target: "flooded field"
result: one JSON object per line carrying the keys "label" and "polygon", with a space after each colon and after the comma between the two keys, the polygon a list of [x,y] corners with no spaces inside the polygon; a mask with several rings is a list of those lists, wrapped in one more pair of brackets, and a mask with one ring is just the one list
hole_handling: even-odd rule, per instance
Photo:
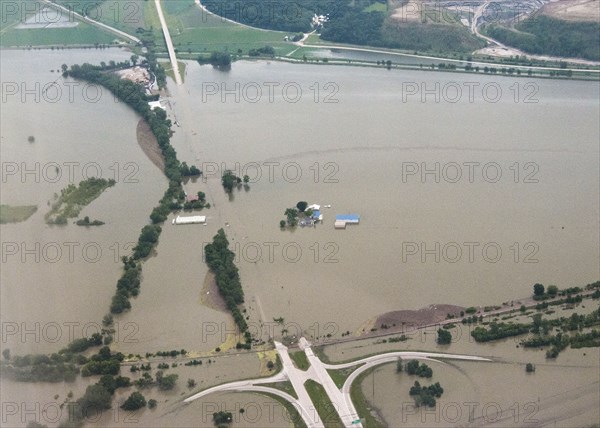
{"label": "flooded field", "polygon": [[[63,79],[58,71],[63,63],[68,64],[128,59],[130,53],[114,49],[101,52],[94,50],[76,51],[2,52],[2,81],[4,86],[1,123],[2,131],[1,157],[2,161],[2,203],[10,205],[38,205],[38,211],[24,223],[2,225],[2,321],[11,325],[10,333],[3,340],[3,348],[10,348],[14,354],[33,352],[55,352],[72,340],[97,332],[103,315],[107,313],[117,280],[121,273],[121,257],[128,254],[151,210],[163,193],[166,181],[163,175],[144,155],[136,141],[137,116],[126,106],[115,101],[112,95],[95,87]],[[104,221],[105,226],[89,228],[74,225],[48,226],[43,217],[50,209],[49,204],[62,189],[86,178],[101,177],[117,181],[115,185],[82,210],[81,215]],[[35,141],[27,142],[30,135]]]}
{"label": "flooded field", "polygon": [[[128,412],[119,408],[133,390],[131,388],[116,391],[112,409],[90,415],[86,426],[120,426],[193,426],[212,427],[212,413],[220,411],[232,411],[235,415],[236,426],[263,426],[284,427],[291,418],[280,403],[266,396],[245,394],[215,394],[188,404],[182,403],[182,399],[187,397],[193,393],[213,386],[242,378],[254,378],[260,376],[260,363],[255,354],[220,357],[209,364],[205,358],[202,366],[186,367],[180,361],[178,367],[165,370],[166,374],[176,373],[179,377],[177,385],[172,391],[160,391],[156,388],[147,388],[142,391],[147,400],[154,399],[158,402],[156,409],[145,409],[135,412]],[[3,408],[3,426],[25,426],[29,422],[34,421],[55,427],[61,421],[69,420],[70,414],[67,406],[60,407],[66,401],[72,401],[82,396],[87,386],[97,382],[97,377],[83,378],[79,377],[74,383],[17,383],[4,380],[2,384]],[[135,380],[141,375],[130,373],[126,364],[121,370],[123,375]],[[188,379],[196,380],[196,387],[188,388],[186,384]],[[173,359],[164,359],[170,365]],[[72,398],[68,397],[69,392],[73,393]],[[238,409],[246,409],[242,414]],[[22,409],[30,409],[28,413]]]}
{"label": "flooded field", "polygon": [[[227,74],[189,62],[186,84],[179,89],[171,85],[168,113],[177,124],[172,140],[180,159],[203,169],[206,177],[184,185],[189,194],[205,190],[213,207],[206,211],[208,226],[173,226],[167,222],[155,257],[145,264],[142,292],[120,323],[139,326],[139,342],[115,345],[134,353],[176,346],[208,351],[227,339],[227,315],[201,303],[207,270],[201,251],[220,227],[225,227],[240,268],[252,322],[284,317],[290,334],[331,335],[357,331],[368,320],[388,311],[419,308],[435,302],[465,306],[493,304],[529,295],[533,281],[568,286],[590,283],[597,277],[598,243],[598,105],[598,84],[495,77],[494,81],[477,76],[351,69],[240,62]],[[6,319],[68,322],[66,315],[96,323],[106,311],[120,267],[119,257],[126,254],[163,190],[164,179],[135,143],[136,115],[106,94],[92,104],[78,90],[72,103],[65,94],[58,103],[21,103],[20,94],[9,98],[5,121],[19,126],[3,126],[3,161],[9,169],[4,178],[2,204],[39,204],[38,212],[26,223],[3,227],[3,241],[17,244],[4,254],[3,284],[20,283],[20,288],[3,287]],[[93,174],[99,167],[106,178],[118,175],[121,180],[81,213],[108,222],[102,228],[50,227],[42,222],[49,199],[69,183],[69,161],[75,174]],[[3,63],[8,81],[54,82],[65,87],[61,77],[44,69],[59,69],[61,63],[83,62],[94,56],[88,50],[66,59],[56,52],[45,51],[35,72],[22,76],[8,64],[25,61],[26,52],[9,52],[16,60]],[[302,200],[322,205],[323,225],[291,231],[278,228],[285,209]],[[458,86],[480,88],[494,83],[503,95],[495,104],[474,88],[472,104],[466,91],[458,102],[449,106],[449,90],[436,95],[408,95],[408,89]],[[220,184],[219,173],[228,168],[251,177],[250,186],[227,198]],[[361,214],[361,224],[342,231],[333,229],[334,216],[349,213]],[[69,118],[81,111],[90,116],[62,127],[51,127],[53,115]],[[38,288],[42,285],[60,303],[47,308]],[[302,90],[302,96],[294,104],[290,87]],[[105,53],[109,59],[128,54],[114,50]],[[11,308],[32,307],[25,313],[11,314]],[[29,134],[36,136],[35,144],[26,142]],[[67,259],[75,241],[73,262]],[[55,182],[56,166],[63,176]],[[272,81],[273,97],[265,90]]]}
{"label": "flooded field", "polygon": [[[174,226],[167,220],[155,254],[144,264],[141,294],[132,301],[132,311],[117,318],[114,350],[133,354],[184,348],[203,355],[221,345],[224,353],[238,341],[229,316],[208,300],[210,289],[202,250],[220,228],[226,229],[246,293],[247,316],[259,339],[280,338],[284,327],[288,336],[339,337],[344,332],[354,332],[382,313],[440,303],[465,306],[496,304],[530,295],[533,282],[577,287],[598,280],[599,155],[600,116],[598,83],[284,64],[239,62],[227,73],[189,62],[184,86],[169,85],[168,115],[175,123],[172,141],[180,160],[204,170],[204,178],[183,185],[189,194],[204,190],[213,208],[205,211],[208,226]],[[106,92],[61,78],[60,65],[128,59],[131,53],[118,50],[2,51],[2,205],[38,205],[38,211],[25,223],[2,225],[2,296],[3,347],[16,354],[55,352],[72,340],[98,332],[121,271],[120,256],[127,255],[167,185],[164,175],[144,154],[136,140],[137,115]],[[482,346],[465,340],[452,345],[449,351],[496,356],[500,363],[455,363],[433,367],[447,392],[442,401],[498,401],[504,410],[519,401],[521,418],[527,415],[526,403],[539,403],[541,423],[567,420],[575,426],[598,417],[592,379],[598,379],[598,350],[566,350],[555,363],[546,363],[543,352],[516,351],[514,340]],[[237,416],[236,426],[289,426],[284,410],[270,398],[245,394],[224,394],[184,406],[180,401],[194,391],[185,387],[185,380],[195,377],[199,388],[261,373],[256,354],[223,356],[212,368],[173,368],[181,377],[177,389],[169,394],[149,392],[147,397],[159,400],[159,408],[136,415],[139,426],[187,425],[213,426],[209,415],[223,405]],[[118,182],[80,213],[107,223],[103,227],[48,226],[43,219],[56,192],[89,176],[100,176]],[[407,424],[417,426],[422,415],[403,412],[401,402],[410,402],[408,380],[394,375],[394,366],[378,368],[363,384],[364,393],[389,424],[407,417]],[[3,393],[19,399],[62,401],[70,389],[78,398],[88,384],[79,378],[73,385],[2,383]],[[313,228],[279,229],[285,210],[300,201],[322,205],[323,223]],[[341,361],[385,349],[388,345],[361,342],[334,346],[325,352]],[[249,186],[234,190],[232,198],[224,193],[219,176],[227,169],[250,178]],[[339,231],[332,227],[336,214],[360,213],[361,223]],[[432,334],[405,342],[402,349],[438,349]],[[118,414],[100,417],[97,426],[128,426]],[[568,395],[578,401],[563,415],[557,403]],[[531,361],[539,367],[534,376],[526,376],[523,365]],[[443,419],[424,426],[457,424]],[[285,321],[274,330],[274,317]],[[512,380],[519,380],[517,395]]]}
{"label": "flooded field", "polygon": [[[383,339],[371,339],[325,346],[323,350],[325,357],[333,363],[357,359],[367,355],[398,350],[428,351],[489,357],[493,362],[472,362],[462,361],[426,362],[433,370],[433,378],[427,379],[396,372],[396,364],[388,364],[372,370],[361,383],[361,390],[374,412],[390,426],[401,424],[409,426],[562,426],[566,427],[593,426],[599,415],[596,403],[600,398],[598,391],[600,372],[597,364],[600,354],[597,348],[568,349],[560,353],[556,360],[545,359],[546,349],[524,349],[520,344],[523,336],[483,344],[475,342],[470,333],[474,327],[459,324],[451,330],[453,338],[450,345],[436,344],[437,327],[418,330],[407,328],[405,332],[408,339],[401,343],[383,343]],[[416,408],[409,391],[415,380],[426,386],[439,381],[444,391],[435,408]],[[585,302],[572,310],[558,309],[555,314],[545,315],[549,319],[560,316],[569,317],[572,313],[585,314],[598,309],[598,302]],[[510,321],[526,323],[531,319],[526,316],[518,316]],[[535,373],[526,373],[525,367],[528,362],[535,366]]]}
{"label": "flooded field", "polygon": [[[427,362],[434,372],[433,378],[424,380],[415,376],[397,374],[395,365],[391,364],[377,369],[368,376],[361,385],[365,397],[378,408],[388,427],[401,423],[410,426],[509,426],[513,427],[538,426],[591,426],[600,415],[595,404],[598,400],[598,381],[590,381],[599,375],[597,368],[544,365],[536,364],[536,374],[527,374],[522,364],[451,363],[447,364]],[[439,382],[445,390],[443,396],[438,400],[435,408],[416,408],[408,391],[417,379],[423,386]]]}
{"label": "flooded field", "polygon": [[[598,272],[598,84],[447,74],[295,65],[239,62],[227,73],[188,63],[186,83],[179,91],[170,113],[181,123],[172,141],[182,158],[203,166],[210,202],[209,225],[225,226],[238,258],[246,295],[260,297],[266,320],[279,317],[314,335],[355,331],[368,319],[387,311],[443,303],[463,305],[496,303],[528,295],[534,281],[565,286],[593,282]],[[315,228],[281,231],[278,225],[285,210],[301,200],[333,207],[322,211],[324,222]],[[217,174],[228,168],[251,177],[249,190],[236,191],[230,201],[223,193]],[[359,212],[362,224],[342,231],[333,229],[334,216]],[[458,87],[463,90],[457,100],[452,90]],[[473,87],[472,103],[466,88]],[[499,95],[492,99],[492,86]]]}

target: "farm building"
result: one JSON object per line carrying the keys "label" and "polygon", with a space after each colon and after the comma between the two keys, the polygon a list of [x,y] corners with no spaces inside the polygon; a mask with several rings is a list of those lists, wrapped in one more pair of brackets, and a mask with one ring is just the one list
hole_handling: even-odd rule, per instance
{"label": "farm building", "polygon": [[172,221],[172,224],[177,225],[198,224],[206,224],[206,216],[201,216],[185,217],[177,216],[177,218]]}
{"label": "farm building", "polygon": [[344,222],[348,224],[359,224],[360,222],[360,215],[356,214],[348,214],[344,215],[337,215],[335,220],[340,222]]}

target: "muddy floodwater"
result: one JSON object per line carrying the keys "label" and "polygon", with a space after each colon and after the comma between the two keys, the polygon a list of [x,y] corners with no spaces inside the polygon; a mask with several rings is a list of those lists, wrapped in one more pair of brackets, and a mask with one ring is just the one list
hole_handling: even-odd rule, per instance
{"label": "muddy floodwater", "polygon": [[[187,192],[205,191],[213,207],[206,211],[208,226],[176,227],[167,222],[155,255],[145,265],[141,296],[133,301],[133,310],[119,319],[121,326],[140,330],[122,351],[139,352],[177,346],[201,350],[214,349],[228,334],[227,315],[201,303],[206,272],[201,248],[223,226],[236,253],[252,322],[283,317],[289,333],[322,336],[353,332],[381,313],[402,309],[416,309],[435,302],[465,306],[493,304],[528,295],[533,282],[566,286],[587,284],[598,278],[598,192],[599,87],[597,83],[523,78],[267,63],[238,62],[228,73],[188,62],[186,84],[178,88],[171,83],[167,107],[175,133],[172,140],[180,159],[204,169],[205,177],[185,185]],[[25,92],[7,97],[2,130],[3,185],[2,204],[38,204],[38,212],[26,223],[2,226],[3,254],[3,318],[17,322],[98,322],[108,307],[120,269],[119,257],[126,254],[166,186],[165,179],[144,155],[135,140],[136,115],[108,94],[93,95],[94,88],[74,87],[72,101],[66,92],[70,85],[56,72],[62,64],[102,59],[90,51],[43,52],[34,58],[26,52],[11,51],[4,54],[3,79],[30,87],[55,82],[64,92],[57,102],[50,102],[50,86],[36,103]],[[100,228],[50,227],[42,221],[50,199],[68,184],[96,171],[118,182],[81,213],[108,223]],[[279,229],[285,210],[301,200],[321,205],[322,223],[313,228]],[[225,168],[250,177],[250,184],[227,198],[218,178]],[[12,348],[52,350],[54,341],[24,339],[11,342]],[[339,231],[332,227],[336,214],[359,213],[361,223]],[[58,333],[51,326],[25,326],[52,340]],[[102,51],[102,58],[127,59],[128,52]],[[62,326],[55,343],[66,344],[70,327]],[[23,73],[20,64],[31,59],[36,64]]]}
{"label": "muddy floodwater", "polygon": [[[509,77],[241,61],[226,73],[188,61],[184,85],[178,88],[170,80],[166,109],[174,125],[172,142],[180,160],[204,170],[204,177],[184,184],[188,193],[205,192],[212,208],[204,211],[208,225],[175,226],[166,221],[156,252],[144,264],[141,294],[132,301],[132,311],[116,318],[114,350],[133,354],[185,348],[200,355],[223,345],[224,352],[238,340],[229,316],[208,298],[211,292],[202,250],[220,228],[225,228],[241,274],[249,322],[257,338],[302,335],[314,338],[360,332],[365,323],[386,312],[443,303],[464,306],[497,304],[530,295],[533,282],[577,287],[598,280],[600,93],[599,83]],[[145,156],[135,137],[139,117],[105,90],[62,78],[60,65],[129,59],[131,52],[112,50],[3,51],[1,64],[3,91],[1,123],[2,205],[38,205],[38,211],[24,223],[2,225],[1,309],[3,329],[2,346],[15,354],[55,352],[72,340],[98,332],[121,272],[120,257],[128,254],[168,183],[159,169]],[[597,419],[598,350],[566,350],[555,363],[545,363],[544,352],[514,352],[514,340],[477,348],[466,340],[452,345],[451,351],[499,356],[506,363],[432,363],[436,378],[448,390],[441,402],[496,401],[506,410],[517,401],[521,426],[532,402],[539,406],[541,424],[565,420],[578,426]],[[184,386],[189,377],[203,386],[260,375],[259,359],[254,355],[222,357],[213,368],[178,367],[179,387],[171,394],[148,393],[159,401],[159,408],[137,414],[139,426],[193,425],[210,426],[213,409],[234,410],[237,426],[290,426],[286,411],[270,398],[245,394],[223,394],[183,406],[181,400],[193,392]],[[467,411],[457,423],[403,410],[411,380],[396,376],[392,365],[379,368],[361,384],[365,394],[389,425],[403,419],[415,426],[426,416],[426,426],[468,424]],[[107,223],[97,228],[45,225],[44,218],[55,193],[90,176],[116,179],[116,183],[80,213]],[[80,397],[88,382],[80,379],[73,384],[27,385],[2,381],[2,392],[23,401],[63,400],[70,389]],[[282,230],[278,224],[298,201],[321,205],[322,222],[313,227]],[[251,182],[225,195],[219,177],[228,168]],[[336,214],[360,214],[360,224],[334,230]],[[341,360],[375,352],[341,346],[331,354]],[[128,426],[121,414],[102,415],[96,424]],[[531,360],[539,366],[535,376],[526,376],[523,365]],[[437,348],[434,343],[406,342],[408,349]],[[562,412],[556,406],[565,396],[573,397]],[[476,408],[476,425],[490,423]],[[276,326],[272,319],[283,317],[283,325]],[[495,424],[513,425],[506,417]]]}
{"label": "muddy floodwater", "polygon": [[[131,53],[115,49],[75,51],[2,51],[2,85],[15,85],[14,95],[3,92],[1,157],[2,161],[2,205],[38,205],[38,211],[26,222],[2,225],[2,320],[9,332],[2,345],[16,354],[31,352],[53,352],[73,340],[98,331],[103,315],[107,313],[117,280],[121,273],[121,257],[129,253],[152,209],[164,191],[166,180],[161,172],[145,157],[136,140],[137,115],[102,88],[64,79],[58,71],[63,63],[69,64],[128,59]],[[74,225],[50,226],[44,223],[44,215],[50,210],[49,201],[69,184],[77,184],[86,177],[101,177],[117,182],[83,210],[80,215],[104,221],[105,226],[85,228]],[[120,333],[129,334],[133,328],[128,327]],[[27,142],[30,135],[36,139],[33,143]]]}
{"label": "muddy floodwater", "polygon": [[[358,330],[365,321],[387,311],[439,303],[464,305],[497,303],[528,295],[534,281],[567,285],[592,283],[598,275],[598,196],[599,84],[509,77],[299,65],[258,62],[238,62],[229,73],[188,63],[185,86],[174,90],[170,113],[179,123],[173,141],[181,158],[202,166],[206,189],[214,208],[207,212],[209,225],[201,240],[210,239],[213,230],[224,225],[238,259],[246,295],[259,298],[266,321],[283,316],[290,330],[318,336]],[[314,227],[283,231],[278,227],[285,210],[302,200],[322,206],[323,223]],[[230,199],[224,195],[217,175],[227,169],[250,178],[249,188],[240,187]],[[343,230],[334,230],[335,215],[360,213],[361,223]]]}
{"label": "muddy floodwater", "polygon": [[[484,344],[477,344],[470,335],[474,327],[459,324],[451,330],[453,338],[450,346],[436,344],[437,328],[405,331],[408,340],[401,343],[383,343],[383,339],[368,339],[355,342],[325,346],[323,350],[325,357],[335,363],[359,358],[366,355],[397,350],[407,350],[478,355],[491,359],[491,362],[443,361],[426,361],[433,370],[433,378],[427,379],[396,372],[396,364],[383,365],[369,372],[360,385],[363,394],[375,414],[389,426],[403,425],[428,427],[433,426],[592,426],[600,415],[596,404],[600,398],[598,386],[600,377],[598,365],[600,354],[597,348],[567,349],[555,360],[545,359],[546,349],[524,349],[520,346],[523,336]],[[415,380],[426,386],[438,381],[445,390],[434,409],[416,408],[409,391]],[[573,310],[580,315],[598,309],[598,303],[586,302]],[[572,315],[573,311],[560,309],[548,317]],[[525,373],[526,363],[535,364],[535,373]],[[528,316],[515,317],[514,322],[527,322]]]}

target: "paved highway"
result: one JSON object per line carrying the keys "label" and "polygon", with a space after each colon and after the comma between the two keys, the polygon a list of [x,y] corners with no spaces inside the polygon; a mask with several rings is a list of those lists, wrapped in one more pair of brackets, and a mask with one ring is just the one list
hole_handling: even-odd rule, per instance
{"label": "paved highway", "polygon": [[[446,359],[487,362],[492,361],[482,357],[452,354],[446,354],[426,352],[415,352],[403,351],[386,353],[368,357],[347,363],[337,364],[325,364],[314,354],[308,341],[303,336],[299,341],[299,346],[305,353],[310,363],[310,368],[306,372],[295,367],[288,353],[288,348],[279,342],[274,342],[283,367],[281,372],[271,377],[251,380],[233,382],[213,387],[193,395],[183,401],[188,404],[200,398],[213,393],[220,392],[243,391],[269,393],[276,395],[286,400],[296,407],[307,426],[314,428],[325,428],[319,417],[316,408],[304,386],[305,382],[311,379],[322,385],[338,414],[345,426],[362,428],[359,417],[350,395],[351,385],[359,375],[370,368],[387,363],[396,362],[398,358],[431,360]],[[348,378],[341,389],[337,387],[327,370],[348,368],[360,365]],[[280,382],[289,380],[297,393],[298,399],[280,390],[263,385],[269,383]]]}
{"label": "paved highway", "polygon": [[160,0],[155,0],[155,4],[158,14],[167,47],[173,71],[174,71],[175,81],[177,85],[182,85],[182,81],[176,56],[174,47],[171,38],[169,30],[164,16],[161,5]]}

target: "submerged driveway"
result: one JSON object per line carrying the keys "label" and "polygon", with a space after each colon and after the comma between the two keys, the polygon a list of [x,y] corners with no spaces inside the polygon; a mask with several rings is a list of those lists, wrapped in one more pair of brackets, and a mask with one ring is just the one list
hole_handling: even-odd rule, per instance
{"label": "submerged driveway", "polygon": [[[299,345],[304,351],[311,365],[306,372],[295,367],[288,353],[288,348],[278,342],[274,342],[283,367],[281,372],[271,377],[244,381],[238,381],[216,386],[195,394],[184,400],[186,404],[210,394],[218,392],[252,392],[273,394],[286,400],[294,406],[308,427],[323,428],[324,424],[320,419],[315,406],[307,392],[304,384],[307,380],[311,379],[322,385],[344,425],[354,427],[362,427],[361,421],[352,401],[350,394],[351,385],[360,374],[369,369],[376,366],[397,361],[398,358],[409,359],[434,360],[445,359],[487,362],[492,360],[482,357],[453,354],[443,354],[439,353],[402,351],[385,353],[342,364],[325,364],[313,353],[310,343],[304,338],[300,338]],[[348,378],[341,389],[337,387],[327,371],[355,367],[361,365]],[[283,391],[263,384],[286,381],[290,381],[298,395],[298,399]]]}

